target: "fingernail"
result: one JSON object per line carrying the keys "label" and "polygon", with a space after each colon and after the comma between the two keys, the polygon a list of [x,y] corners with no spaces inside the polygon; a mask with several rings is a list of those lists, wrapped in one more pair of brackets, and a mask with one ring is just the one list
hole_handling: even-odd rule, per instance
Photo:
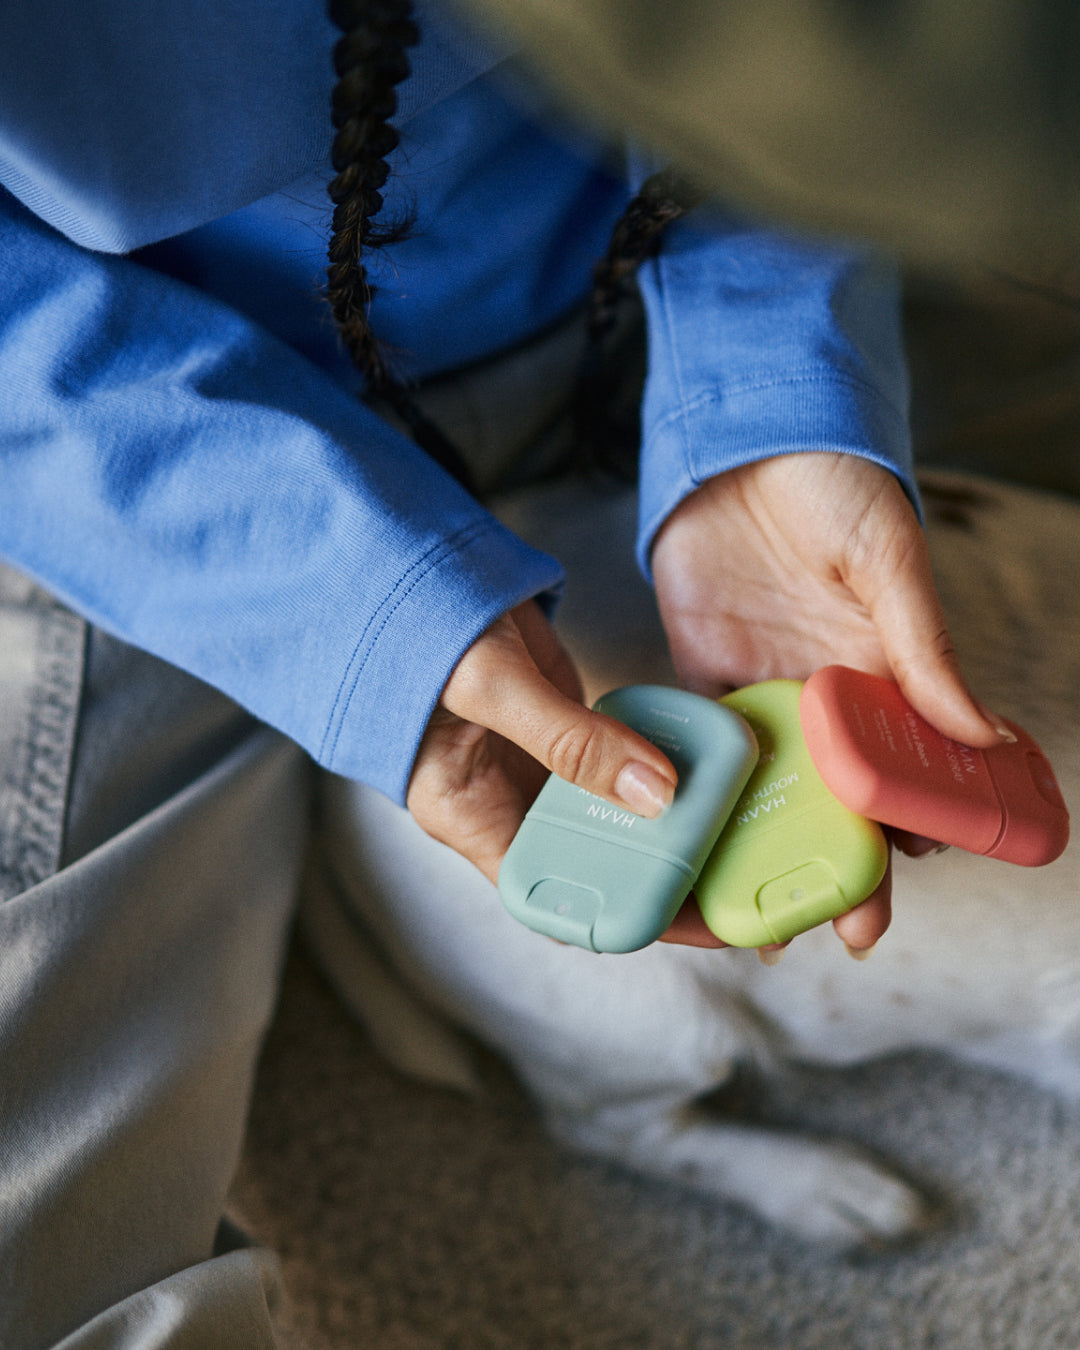
{"label": "fingernail", "polygon": [[875,949],[876,943],[866,948],[857,948],[845,943],[845,946],[848,953],[854,960],[862,962],[868,959],[872,954]]}
{"label": "fingernail", "polygon": [[757,953],[760,961],[767,966],[775,966],[779,964],[784,954],[786,947],[779,947],[777,948],[758,948]]}
{"label": "fingernail", "polygon": [[980,703],[979,705],[980,710],[1002,741],[1009,744],[1016,744],[1017,736],[1009,727],[1002,718]]}
{"label": "fingernail", "polygon": [[672,802],[675,789],[668,780],[647,766],[639,762],[631,761],[624,766],[616,778],[614,786],[616,794],[636,814],[651,818],[659,816]]}

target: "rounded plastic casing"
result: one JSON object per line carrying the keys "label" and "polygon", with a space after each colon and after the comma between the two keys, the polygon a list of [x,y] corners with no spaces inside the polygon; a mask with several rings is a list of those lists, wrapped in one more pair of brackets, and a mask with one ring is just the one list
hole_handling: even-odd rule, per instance
{"label": "rounded plastic casing", "polygon": [[941,734],[911,707],[894,681],[834,664],[815,673],[805,684],[801,700],[801,719],[808,748],[824,781],[844,804],[885,824],[981,854],[1028,866],[1048,864],[1062,853],[1069,839],[1069,815],[1050,764],[1032,737],[1016,723],[1007,723],[1017,739],[985,751],[967,747]]}
{"label": "rounded plastic casing", "polygon": [[639,817],[552,775],[548,779],[511,844],[499,871],[499,892],[508,911],[530,927],[553,938],[599,952],[628,952],[648,945],[662,934],[678,912],[758,758],[754,735],[739,714],[700,696],[661,686],[639,684],[614,691],[597,701],[596,709],[633,727],[666,754],[680,775],[673,802],[658,819]]}
{"label": "rounded plastic casing", "polygon": [[839,916],[870,895],[884,876],[889,850],[880,826],[844,806],[827,788],[809,755],[799,722],[800,681],[776,680],[749,686],[721,700],[750,724],[759,743],[760,761],[703,868],[694,889],[707,926],[725,942],[738,947],[756,947],[786,941],[820,923]]}

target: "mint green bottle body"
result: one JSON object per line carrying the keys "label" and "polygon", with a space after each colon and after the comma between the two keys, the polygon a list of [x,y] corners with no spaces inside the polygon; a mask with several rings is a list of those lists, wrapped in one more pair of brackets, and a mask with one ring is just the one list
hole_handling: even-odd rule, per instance
{"label": "mint green bottle body", "polygon": [[657,820],[637,816],[552,775],[542,789],[505,856],[498,878],[499,892],[509,912],[539,933],[598,952],[628,952],[648,945],[665,931],[682,905],[757,761],[757,746],[752,732],[740,715],[706,698],[662,686],[638,685],[613,691],[597,701],[596,709],[631,726],[668,755],[680,777],[673,802]]}
{"label": "mint green bottle body", "polygon": [[812,761],[802,732],[799,711],[801,681],[774,679],[736,691],[720,701],[743,717],[753,729],[760,748],[760,760],[700,874],[694,890],[706,925],[721,939],[733,946],[758,947],[787,941],[810,928],[846,912],[871,894],[885,874],[889,849],[880,826],[843,806],[824,784]]}

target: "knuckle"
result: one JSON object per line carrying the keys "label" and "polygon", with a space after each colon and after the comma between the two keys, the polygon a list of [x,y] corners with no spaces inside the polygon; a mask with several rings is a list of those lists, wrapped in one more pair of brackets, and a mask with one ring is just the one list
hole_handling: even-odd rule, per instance
{"label": "knuckle", "polygon": [[559,777],[575,783],[592,781],[598,771],[603,758],[603,735],[598,727],[590,723],[574,723],[562,729],[550,744],[547,766]]}
{"label": "knuckle", "polygon": [[891,663],[893,676],[912,696],[917,697],[920,693],[931,695],[937,687],[943,671],[947,670],[959,677],[961,668],[959,658],[947,627],[941,626],[930,635],[917,652],[894,653]]}
{"label": "knuckle", "polygon": [[845,542],[843,553],[843,569],[847,577],[862,577],[865,585],[879,592],[886,590],[912,569],[918,567],[923,540],[917,525],[912,529],[906,518],[889,522],[880,521],[873,512],[866,512],[859,519]]}
{"label": "knuckle", "polygon": [[942,661],[959,668],[959,658],[948,628],[943,624],[931,637],[929,645],[930,649],[937,658]]}

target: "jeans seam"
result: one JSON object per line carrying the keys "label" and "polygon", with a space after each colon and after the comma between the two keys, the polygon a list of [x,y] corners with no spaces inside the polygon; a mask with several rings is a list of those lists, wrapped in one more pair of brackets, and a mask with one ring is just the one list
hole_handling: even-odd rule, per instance
{"label": "jeans seam", "polygon": [[5,823],[8,847],[0,849],[0,898],[9,898],[52,876],[59,864],[63,834],[63,821],[81,687],[85,624],[79,617],[55,604],[33,604],[37,643],[24,737],[21,772],[7,781],[13,800]]}

